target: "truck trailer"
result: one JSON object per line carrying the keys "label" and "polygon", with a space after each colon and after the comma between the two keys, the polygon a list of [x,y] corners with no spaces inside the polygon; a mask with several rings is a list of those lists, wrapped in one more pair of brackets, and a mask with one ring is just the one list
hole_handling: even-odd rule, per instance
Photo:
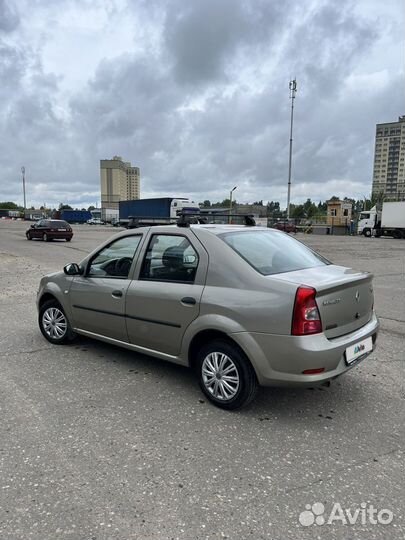
{"label": "truck trailer", "polygon": [[69,223],[85,223],[90,219],[92,218],[92,214],[88,211],[80,210],[61,210],[60,213],[60,219],[61,219],[68,222]]}
{"label": "truck trailer", "polygon": [[165,197],[161,198],[155,198],[124,201],[119,201],[119,221],[120,225],[129,227],[135,224],[146,226],[175,223],[180,213],[185,212],[194,213],[199,213],[199,208],[198,204],[186,198],[178,198]]}
{"label": "truck trailer", "polygon": [[361,212],[359,219],[357,232],[367,237],[376,236],[376,237],[387,236],[393,237],[398,239],[405,238],[405,201],[400,202],[384,202],[380,211],[375,205],[371,210]]}

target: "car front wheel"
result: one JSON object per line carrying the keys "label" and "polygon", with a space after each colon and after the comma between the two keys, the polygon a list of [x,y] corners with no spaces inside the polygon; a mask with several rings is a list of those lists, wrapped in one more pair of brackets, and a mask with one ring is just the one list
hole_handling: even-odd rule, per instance
{"label": "car front wheel", "polygon": [[49,300],[43,304],[39,311],[39,324],[41,332],[48,341],[54,344],[63,344],[73,340],[77,336],[72,330],[62,306],[55,300]]}
{"label": "car front wheel", "polygon": [[32,240],[32,237],[31,236],[27,231],[26,236],[27,240]]}
{"label": "car front wheel", "polygon": [[197,367],[200,387],[209,400],[218,407],[229,410],[234,410],[242,407],[248,404],[255,397],[258,387],[256,375],[249,361],[243,353],[234,345],[224,340],[215,340],[199,350],[197,358]]}

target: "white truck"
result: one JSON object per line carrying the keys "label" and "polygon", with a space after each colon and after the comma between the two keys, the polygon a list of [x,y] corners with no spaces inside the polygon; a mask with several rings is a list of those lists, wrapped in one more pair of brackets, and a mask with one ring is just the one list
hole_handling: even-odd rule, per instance
{"label": "white truck", "polygon": [[361,212],[358,224],[357,232],[367,237],[375,236],[377,237],[386,236],[390,236],[398,239],[405,238],[405,201],[400,202],[384,202],[381,211],[375,205],[371,210]]}

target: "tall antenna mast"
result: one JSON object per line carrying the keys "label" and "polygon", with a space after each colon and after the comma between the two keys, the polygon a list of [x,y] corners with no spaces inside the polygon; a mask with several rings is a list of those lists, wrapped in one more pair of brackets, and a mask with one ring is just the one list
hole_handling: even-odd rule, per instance
{"label": "tall antenna mast", "polygon": [[22,177],[23,189],[24,207],[24,218],[25,220],[26,204],[26,199],[25,182],[25,166],[23,166],[21,167]]}
{"label": "tall antenna mast", "polygon": [[290,132],[289,155],[288,181],[287,206],[287,219],[291,218],[290,217],[290,207],[291,185],[292,156],[293,134],[293,121],[294,105],[294,101],[297,89],[297,84],[296,79],[290,81],[289,85],[291,104],[291,113]]}

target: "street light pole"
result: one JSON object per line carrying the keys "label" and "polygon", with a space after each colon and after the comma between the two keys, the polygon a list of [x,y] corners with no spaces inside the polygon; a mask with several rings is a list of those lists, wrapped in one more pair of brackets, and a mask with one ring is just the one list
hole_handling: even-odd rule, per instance
{"label": "street light pole", "polygon": [[229,223],[231,223],[232,206],[233,194],[233,193],[237,188],[237,186],[235,186],[230,192],[230,202]]}
{"label": "street light pole", "polygon": [[295,95],[297,90],[297,86],[296,79],[289,82],[291,105],[291,109],[290,132],[289,155],[288,182],[287,205],[287,219],[291,218],[290,217],[290,207],[291,185],[292,156],[293,132],[293,123],[294,103]]}
{"label": "street light pole", "polygon": [[25,182],[25,166],[23,166],[21,167],[22,177],[23,189],[24,207],[24,218],[25,220],[26,206],[26,199]]}

